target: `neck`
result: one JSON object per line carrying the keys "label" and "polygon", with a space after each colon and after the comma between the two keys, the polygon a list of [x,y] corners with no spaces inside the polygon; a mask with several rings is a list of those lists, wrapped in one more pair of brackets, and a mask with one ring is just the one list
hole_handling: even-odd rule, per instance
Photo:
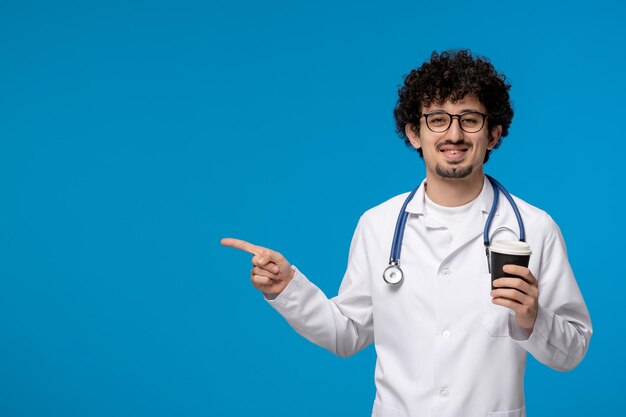
{"label": "neck", "polygon": [[457,207],[468,203],[476,198],[482,190],[484,179],[484,174],[482,170],[475,172],[465,178],[453,179],[443,178],[435,174],[430,175],[427,171],[427,182],[426,193],[430,200],[439,205],[447,207]]}

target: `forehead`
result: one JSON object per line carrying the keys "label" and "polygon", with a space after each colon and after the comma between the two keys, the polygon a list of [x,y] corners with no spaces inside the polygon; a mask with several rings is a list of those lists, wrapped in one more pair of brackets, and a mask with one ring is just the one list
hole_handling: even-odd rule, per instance
{"label": "forehead", "polygon": [[452,113],[459,113],[463,111],[472,110],[478,111],[483,113],[487,110],[485,107],[475,94],[471,93],[456,101],[449,100],[449,98],[443,101],[431,103],[429,106],[423,106],[422,113],[438,110],[443,110]]}

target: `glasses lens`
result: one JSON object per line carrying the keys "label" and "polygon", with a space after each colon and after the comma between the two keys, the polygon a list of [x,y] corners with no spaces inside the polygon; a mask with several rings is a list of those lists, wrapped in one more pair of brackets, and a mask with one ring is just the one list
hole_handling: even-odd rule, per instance
{"label": "glasses lens", "polygon": [[484,117],[482,114],[474,112],[469,112],[460,116],[460,123],[461,127],[464,131],[469,133],[473,133],[477,132],[482,129],[484,121]]}
{"label": "glasses lens", "polygon": [[450,124],[450,116],[446,113],[430,113],[426,118],[427,127],[434,132],[444,132],[449,128]]}

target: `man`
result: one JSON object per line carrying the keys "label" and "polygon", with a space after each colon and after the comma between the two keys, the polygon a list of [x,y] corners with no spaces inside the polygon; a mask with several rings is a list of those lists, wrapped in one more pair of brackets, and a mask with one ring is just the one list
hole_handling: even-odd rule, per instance
{"label": "man", "polygon": [[[377,353],[375,380],[377,391],[372,416],[482,416],[513,417],[525,416],[523,381],[527,352],[552,369],[567,370],[574,368],[586,354],[592,330],[590,318],[568,261],[564,242],[558,227],[546,213],[516,198],[526,229],[526,241],[532,250],[529,267],[506,265],[505,272],[521,278],[502,277],[494,281],[494,291],[484,250],[483,228],[495,194],[482,166],[507,133],[513,116],[508,92],[511,87],[486,59],[473,56],[468,50],[437,53],[405,78],[394,113],[399,134],[424,158],[426,178],[406,207],[408,217],[402,243],[402,268],[405,280],[395,286],[386,283],[381,274],[387,266],[397,217],[408,194],[400,195],[366,212],[361,218],[352,241],[347,270],[337,296],[329,299],[279,253],[235,239],[224,239],[221,243],[253,253],[252,283],[299,334],[341,356],[351,356],[374,341]],[[504,198],[500,198],[490,230],[490,240],[519,240],[519,227],[512,208]]]}

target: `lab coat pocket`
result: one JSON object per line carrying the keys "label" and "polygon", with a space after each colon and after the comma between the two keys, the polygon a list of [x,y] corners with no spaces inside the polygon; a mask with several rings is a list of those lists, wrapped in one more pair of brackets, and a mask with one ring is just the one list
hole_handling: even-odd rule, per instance
{"label": "lab coat pocket", "polygon": [[486,274],[482,280],[486,296],[483,300],[482,325],[491,337],[502,337],[509,336],[509,332],[508,323],[510,311],[508,308],[493,304],[490,294],[491,286],[491,278],[490,274]]}
{"label": "lab coat pocket", "polygon": [[487,413],[487,417],[525,417],[526,415],[525,411],[525,407],[521,407],[523,408],[507,411],[501,411],[491,412]]}

